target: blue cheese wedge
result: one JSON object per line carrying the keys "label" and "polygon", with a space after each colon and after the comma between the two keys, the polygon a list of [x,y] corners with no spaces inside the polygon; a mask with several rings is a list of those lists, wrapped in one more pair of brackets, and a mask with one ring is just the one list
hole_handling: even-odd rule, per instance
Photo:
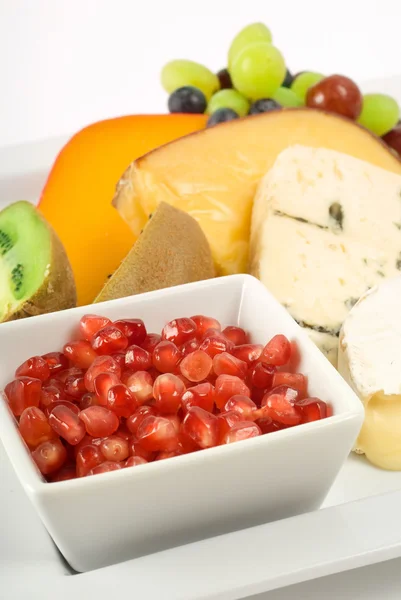
{"label": "blue cheese wedge", "polygon": [[392,173],[355,158],[328,149],[293,146],[282,152],[273,166],[260,183],[255,199],[252,217],[250,254],[250,272],[261,280],[288,310],[295,320],[309,332],[311,337],[333,364],[337,365],[338,339],[342,324],[351,308],[365,292],[383,280],[398,275],[401,269],[401,176]]}

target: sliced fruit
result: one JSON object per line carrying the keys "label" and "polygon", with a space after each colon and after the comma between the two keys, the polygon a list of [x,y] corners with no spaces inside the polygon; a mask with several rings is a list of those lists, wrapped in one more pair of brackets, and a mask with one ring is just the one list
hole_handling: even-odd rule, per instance
{"label": "sliced fruit", "polygon": [[12,320],[74,307],[76,303],[76,293],[73,273],[64,248],[54,231],[31,203],[21,201],[10,205],[0,213],[0,321]]}
{"label": "sliced fruit", "polygon": [[138,159],[130,165],[119,182],[113,203],[137,236],[147,221],[147,217],[162,200],[187,212],[199,222],[209,242],[219,275],[246,271],[247,265],[249,236],[252,205],[257,185],[265,173],[270,169],[279,153],[289,146],[296,144],[333,149],[361,159],[396,173],[401,173],[401,163],[381,140],[348,119],[318,110],[300,108],[274,111],[231,121],[175,141]]}
{"label": "sliced fruit", "polygon": [[77,133],[64,147],[55,161],[40,199],[39,209],[56,231],[65,247],[75,275],[79,305],[90,304],[99,292],[110,274],[117,268],[135,241],[135,237],[111,205],[116,181],[130,161],[157,147],[177,138],[205,127],[208,117],[201,115],[134,115],[97,122]]}
{"label": "sliced fruit", "polygon": [[196,221],[187,214],[163,202],[157,208],[137,241],[123,262],[98,295],[95,302],[99,302],[141,293],[214,277],[215,273],[210,248],[204,234]]}

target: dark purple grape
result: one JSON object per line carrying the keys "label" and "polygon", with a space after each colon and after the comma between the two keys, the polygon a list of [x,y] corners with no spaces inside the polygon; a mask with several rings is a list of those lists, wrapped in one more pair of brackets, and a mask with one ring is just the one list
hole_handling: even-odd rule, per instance
{"label": "dark purple grape", "polygon": [[229,89],[233,88],[231,77],[229,72],[226,68],[219,71],[218,70],[217,76],[219,80],[220,84],[220,89]]}
{"label": "dark purple grape", "polygon": [[205,112],[207,104],[205,96],[198,88],[190,86],[185,86],[174,91],[170,96],[168,100],[168,108],[171,113],[184,113],[201,114]]}
{"label": "dark purple grape", "polygon": [[250,115],[263,113],[268,112],[272,110],[276,110],[281,108],[280,104],[274,100],[269,98],[270,99],[261,99],[254,102],[251,106],[249,112]]}
{"label": "dark purple grape", "polygon": [[213,126],[224,122],[233,120],[240,117],[234,110],[227,108],[222,108],[215,111],[209,118],[207,123],[207,127]]}
{"label": "dark purple grape", "polygon": [[282,87],[290,88],[293,81],[295,77],[291,74],[291,72],[287,69],[285,78],[282,84]]}

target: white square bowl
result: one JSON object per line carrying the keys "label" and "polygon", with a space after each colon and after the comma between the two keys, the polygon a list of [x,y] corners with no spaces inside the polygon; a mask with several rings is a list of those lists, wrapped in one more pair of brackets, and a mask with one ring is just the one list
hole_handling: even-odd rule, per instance
{"label": "white square bowl", "polygon": [[191,284],[4,324],[0,325],[0,346],[3,352],[0,367],[0,390],[12,379],[16,367],[30,356],[56,350],[75,335],[80,316],[90,312],[104,315],[112,319],[137,317],[143,319],[149,331],[159,331],[169,319],[201,313],[215,317],[225,324],[238,324],[249,332],[254,343],[265,343],[275,334],[282,333],[298,344],[301,356],[300,370],[308,376],[310,393],[330,403],[335,413],[332,417],[240,442],[141,466],[86,478],[48,484],[42,479],[22,442],[5,400],[0,399],[0,435],[6,451],[25,490],[54,541],[70,565],[80,573],[171,547],[314,510],[320,507],[349,453],[362,425],[364,411],[359,399],[286,311],[259,281],[249,275],[236,275]]}

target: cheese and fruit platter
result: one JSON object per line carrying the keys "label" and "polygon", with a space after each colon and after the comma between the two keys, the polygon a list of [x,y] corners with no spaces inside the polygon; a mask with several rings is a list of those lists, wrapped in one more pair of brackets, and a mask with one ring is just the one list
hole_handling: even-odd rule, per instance
{"label": "cheese and fruit platter", "polygon": [[[146,572],[165,561],[195,561],[200,554],[212,562],[223,547],[259,546],[259,559],[251,551],[236,580],[220,590],[199,586],[201,571],[185,575],[181,595],[171,587],[165,598],[238,598],[311,577],[401,555],[400,521],[385,508],[401,500],[401,362],[401,79],[393,96],[379,91],[363,93],[363,85],[340,73],[291,72],[267,25],[256,23],[245,26],[229,45],[226,65],[212,70],[187,58],[165,63],[159,78],[167,96],[164,113],[119,116],[87,125],[61,144],[50,145],[46,165],[32,147],[27,172],[8,177],[6,151],[0,178],[3,208],[0,213],[1,282],[0,339],[7,352],[1,365],[0,432],[5,479],[3,497],[21,487],[20,505],[36,524],[39,552],[49,564],[49,582],[64,576],[66,594],[81,576],[92,587],[94,572],[100,588],[108,578],[135,576],[147,586]],[[264,539],[280,540],[284,551],[269,571],[260,559]],[[326,531],[337,518],[339,522],[333,553],[323,557],[316,530]],[[383,520],[369,540],[362,533],[376,517]],[[308,561],[295,551],[308,533]],[[104,518],[109,506],[121,515],[121,524]],[[294,555],[285,556],[286,538],[293,545]],[[155,580],[151,598],[161,597]],[[354,529],[343,525],[353,519]]]}

